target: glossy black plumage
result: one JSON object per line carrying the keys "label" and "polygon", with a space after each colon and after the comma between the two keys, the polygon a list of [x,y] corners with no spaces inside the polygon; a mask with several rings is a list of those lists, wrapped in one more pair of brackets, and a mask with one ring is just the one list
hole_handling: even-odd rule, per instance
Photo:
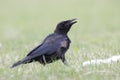
{"label": "glossy black plumage", "polygon": [[41,44],[28,53],[26,57],[16,63],[13,64],[11,68],[13,68],[21,64],[32,63],[30,62],[37,61],[41,63],[41,64],[45,65],[49,63],[51,63],[60,59],[61,59],[64,64],[67,64],[65,57],[65,52],[69,49],[70,43],[71,42],[67,35],[68,32],[73,24],[76,23],[75,19],[71,19],[73,20],[68,20],[60,22],[56,27],[55,31],[53,31],[55,32],[49,35],[43,40],[42,44]]}

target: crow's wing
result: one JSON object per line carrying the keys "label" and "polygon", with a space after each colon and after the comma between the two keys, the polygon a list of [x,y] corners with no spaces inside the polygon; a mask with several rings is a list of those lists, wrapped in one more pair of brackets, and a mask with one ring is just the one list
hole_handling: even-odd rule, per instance
{"label": "crow's wing", "polygon": [[36,48],[34,49],[36,50],[34,50],[26,56],[30,58],[28,59],[30,59],[43,55],[48,54],[48,55],[53,53],[57,51],[57,50],[60,46],[60,44],[58,43],[55,43],[51,44],[43,44],[40,46]]}
{"label": "crow's wing", "polygon": [[37,54],[41,55],[46,53],[47,52],[52,53],[55,49],[56,51],[56,48],[60,46],[59,43],[61,42],[59,42],[63,37],[59,35],[53,34],[52,34],[48,36],[44,39],[43,43],[38,46],[28,53],[27,56],[28,56],[32,55]]}
{"label": "crow's wing", "polygon": [[26,59],[30,59],[29,60],[42,55],[49,55],[55,52],[61,47],[61,43],[65,41],[66,41],[66,36],[53,34],[51,35],[49,35],[43,42],[43,43],[34,49],[26,56],[28,58]]}

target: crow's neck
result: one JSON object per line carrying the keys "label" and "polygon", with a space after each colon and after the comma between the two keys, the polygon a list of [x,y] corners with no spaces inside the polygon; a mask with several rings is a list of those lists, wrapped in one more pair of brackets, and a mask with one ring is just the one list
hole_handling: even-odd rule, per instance
{"label": "crow's neck", "polygon": [[59,31],[55,32],[57,31],[53,32],[55,33],[63,35],[67,35],[67,32],[57,32]]}

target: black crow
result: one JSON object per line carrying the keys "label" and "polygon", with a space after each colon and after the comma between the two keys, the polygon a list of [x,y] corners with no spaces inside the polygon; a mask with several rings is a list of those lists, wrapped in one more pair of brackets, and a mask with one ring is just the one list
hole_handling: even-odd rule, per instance
{"label": "black crow", "polygon": [[41,44],[28,53],[26,57],[19,61],[15,63],[10,67],[13,68],[21,64],[32,63],[30,62],[37,61],[42,64],[45,65],[61,59],[63,63],[67,65],[66,59],[65,56],[66,51],[68,50],[71,42],[68,36],[67,35],[68,32],[73,24],[77,22],[76,19],[71,19],[73,20],[68,20],[60,22],[56,27],[56,28],[54,32],[54,33],[51,34],[46,37]]}

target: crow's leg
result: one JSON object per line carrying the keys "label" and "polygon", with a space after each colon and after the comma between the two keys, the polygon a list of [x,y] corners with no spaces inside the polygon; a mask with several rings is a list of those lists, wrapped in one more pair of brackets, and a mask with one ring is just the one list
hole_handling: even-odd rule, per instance
{"label": "crow's leg", "polygon": [[64,53],[61,57],[62,62],[67,66],[68,66],[68,64],[66,60]]}
{"label": "crow's leg", "polygon": [[47,63],[44,55],[43,56],[42,55],[43,59],[45,65]]}

